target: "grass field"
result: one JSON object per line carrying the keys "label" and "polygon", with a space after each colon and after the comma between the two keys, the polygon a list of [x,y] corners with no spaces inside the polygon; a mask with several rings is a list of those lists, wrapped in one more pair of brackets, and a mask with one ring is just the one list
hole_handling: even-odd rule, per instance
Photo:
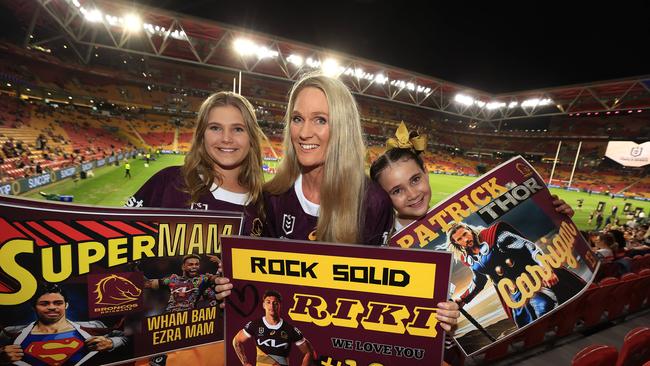
{"label": "grass field", "polygon": [[[75,182],[69,179],[58,182],[24,194],[23,197],[41,199],[39,191],[59,194],[74,195],[74,202],[79,203],[102,206],[122,206],[128,197],[135,193],[142,184],[157,171],[165,167],[175,165],[182,165],[184,156],[176,155],[161,155],[157,161],[151,162],[148,168],[144,168],[144,160],[131,159],[131,171],[132,179],[124,178],[124,167],[122,163],[119,167],[112,166],[95,169],[95,177]],[[611,199],[607,196],[601,195],[588,195],[587,193],[566,191],[559,189],[551,189],[551,191],[559,196],[570,204],[576,212],[574,219],[579,228],[587,230],[594,228],[595,224],[587,225],[589,215],[596,207],[599,201],[606,202],[605,214],[609,214],[613,205],[619,206],[618,215],[625,221],[621,216],[623,207],[626,202],[632,203],[632,209],[642,206],[647,215],[650,210],[650,202],[631,200],[624,201],[622,197]],[[474,181],[475,177],[452,176],[431,174],[429,178],[432,189],[432,204],[436,203]],[[577,209],[577,201],[581,198],[585,199],[581,210]]]}

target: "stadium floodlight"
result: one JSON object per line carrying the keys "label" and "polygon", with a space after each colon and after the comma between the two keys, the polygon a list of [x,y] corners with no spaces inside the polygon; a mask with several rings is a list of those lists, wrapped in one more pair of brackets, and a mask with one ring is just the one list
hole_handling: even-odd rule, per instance
{"label": "stadium floodlight", "polygon": [[552,100],[547,98],[543,99],[536,98],[532,98],[526,100],[521,103],[521,107],[523,108],[528,107],[532,107],[548,105],[552,103],[553,102]]}
{"label": "stadium floodlight", "polygon": [[134,13],[130,13],[125,15],[122,19],[123,19],[123,24],[126,29],[127,30],[131,32],[139,32],[142,28],[142,21],[140,17],[136,14]]}
{"label": "stadium floodlight", "polygon": [[380,84],[385,84],[388,80],[389,79],[382,74],[376,74],[374,78],[374,82]]}
{"label": "stadium floodlight", "polygon": [[108,14],[107,14],[104,16],[109,25],[114,26],[118,26],[123,23],[123,21],[122,19],[112,15]]}
{"label": "stadium floodlight", "polygon": [[236,52],[243,56],[253,54],[255,51],[256,46],[255,45],[252,41],[245,39],[241,39],[241,38],[234,41],[234,47]]}
{"label": "stadium floodlight", "polygon": [[506,103],[494,101],[486,104],[486,108],[489,110],[492,110],[502,108],[506,106]]}
{"label": "stadium floodlight", "polygon": [[247,39],[240,38],[234,41],[234,47],[236,52],[243,56],[253,55],[257,55],[258,59],[271,58],[278,56],[278,52],[271,50],[264,46],[259,46]]}
{"label": "stadium floodlight", "polygon": [[508,104],[508,108],[510,109],[514,108],[518,106],[518,102],[514,101],[512,101]]}
{"label": "stadium floodlight", "polygon": [[415,90],[415,84],[411,82],[407,82],[409,83],[406,83],[406,87],[407,89],[412,91]]}
{"label": "stadium floodlight", "polygon": [[315,60],[310,57],[308,59],[307,57],[306,63],[309,67],[316,68],[320,67],[321,63],[319,60]]}
{"label": "stadium floodlight", "polygon": [[330,59],[327,59],[322,63],[321,68],[324,74],[330,76],[337,76],[341,74],[345,69],[339,65],[338,61],[332,58],[328,58]]}
{"label": "stadium floodlight", "polygon": [[486,106],[486,102],[479,100],[475,100],[474,103],[475,104],[481,108],[485,107]]}
{"label": "stadium floodlight", "polygon": [[302,66],[303,62],[304,62],[303,57],[300,56],[295,54],[291,54],[291,55],[287,57],[287,61],[294,65],[299,67]]}
{"label": "stadium floodlight", "polygon": [[81,11],[87,21],[92,22],[99,22],[101,21],[103,16],[100,10],[97,9],[87,10],[85,8],[81,7]]}
{"label": "stadium floodlight", "polygon": [[454,96],[454,101],[461,104],[468,106],[474,104],[474,98],[471,98],[473,97],[462,94],[456,94],[455,98]]}
{"label": "stadium floodlight", "polygon": [[72,0],[73,5],[78,8],[82,7],[81,6],[81,5],[78,0]]}
{"label": "stadium floodlight", "polygon": [[10,83],[6,83],[7,87],[11,87],[13,85]]}

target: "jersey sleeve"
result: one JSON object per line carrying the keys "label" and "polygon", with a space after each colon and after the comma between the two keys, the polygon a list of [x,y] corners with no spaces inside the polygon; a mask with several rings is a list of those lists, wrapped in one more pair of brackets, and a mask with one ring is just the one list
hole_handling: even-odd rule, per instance
{"label": "jersey sleeve", "polygon": [[127,200],[124,206],[133,208],[148,207],[161,207],[161,199],[164,195],[164,190],[167,185],[165,172],[164,170],[157,173],[153,176],[132,196]]}
{"label": "jersey sleeve", "polygon": [[262,237],[276,238],[279,237],[276,226],[277,217],[276,216],[275,202],[277,201],[278,197],[277,197],[265,192],[264,195],[264,203],[265,219],[263,224],[262,233]]}
{"label": "jersey sleeve", "polygon": [[253,321],[248,321],[242,330],[247,337],[252,337],[253,334],[255,334],[255,329],[254,331],[255,325],[254,327]]}
{"label": "jersey sleeve", "polygon": [[297,327],[292,326],[290,331],[289,332],[289,338],[291,342],[296,344],[300,344],[304,342],[304,337],[303,335]]}
{"label": "jersey sleeve", "polygon": [[390,198],[382,188],[375,183],[369,183],[368,189],[364,201],[365,215],[362,240],[362,244],[379,246],[387,244],[386,243],[394,221],[393,208]]}

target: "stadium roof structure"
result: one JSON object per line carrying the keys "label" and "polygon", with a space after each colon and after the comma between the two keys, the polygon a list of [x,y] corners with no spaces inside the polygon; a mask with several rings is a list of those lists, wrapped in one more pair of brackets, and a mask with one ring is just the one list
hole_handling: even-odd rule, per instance
{"label": "stadium roof structure", "polygon": [[340,77],[355,94],[419,107],[480,121],[501,121],[543,116],[602,113],[607,114],[650,109],[650,75],[641,77],[499,94],[493,94],[425,75],[313,46],[174,12],[117,1],[71,0],[26,0],[6,2],[19,21],[28,24],[24,47],[47,48],[50,43],[64,40],[69,44],[82,62],[88,64],[95,48],[99,48],[164,59],[288,81],[297,80],[303,73],[318,69]]}

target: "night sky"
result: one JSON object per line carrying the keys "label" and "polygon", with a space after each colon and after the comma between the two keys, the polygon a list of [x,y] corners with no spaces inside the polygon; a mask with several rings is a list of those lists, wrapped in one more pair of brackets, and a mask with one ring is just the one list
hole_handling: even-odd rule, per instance
{"label": "night sky", "polygon": [[510,4],[493,2],[479,4],[457,1],[456,5],[444,4],[427,5],[423,2],[364,0],[336,1],[233,1],[197,0],[188,1],[152,0],[139,0],[140,3],[210,19],[263,33],[298,41],[409,70],[493,93],[517,91],[646,75],[650,75],[650,58],[643,56],[650,43],[650,12],[621,2],[608,2],[603,6],[585,2],[580,9],[567,9],[567,2],[518,2]]}

